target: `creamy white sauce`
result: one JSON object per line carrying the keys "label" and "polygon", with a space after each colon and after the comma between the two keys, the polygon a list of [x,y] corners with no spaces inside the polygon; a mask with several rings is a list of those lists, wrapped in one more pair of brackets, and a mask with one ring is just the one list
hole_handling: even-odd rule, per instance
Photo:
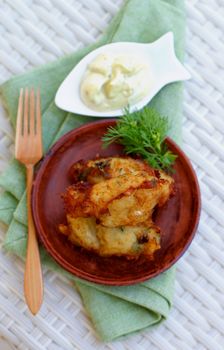
{"label": "creamy white sauce", "polygon": [[89,65],[81,82],[80,89],[81,97],[84,103],[92,109],[99,111],[107,111],[127,107],[125,106],[134,104],[146,96],[150,90],[150,88],[152,81],[149,63],[142,56],[127,54],[117,55],[104,53],[97,56]]}

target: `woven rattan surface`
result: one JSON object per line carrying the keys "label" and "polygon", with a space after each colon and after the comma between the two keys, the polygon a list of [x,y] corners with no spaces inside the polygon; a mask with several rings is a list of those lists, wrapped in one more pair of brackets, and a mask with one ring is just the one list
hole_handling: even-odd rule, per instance
{"label": "woven rattan surface", "polygon": [[[15,257],[0,250],[0,335],[14,348],[24,350],[38,350],[103,349],[126,350],[156,349],[169,350],[173,349],[194,350],[210,349],[215,350],[224,350],[224,238],[223,234],[224,218],[224,188],[223,184],[224,162],[224,99],[222,95],[224,88],[224,0],[186,0],[186,5],[188,20],[187,47],[187,65],[192,75],[192,80],[186,83],[184,109],[183,148],[192,161],[200,182],[202,194],[202,217],[197,234],[190,248],[178,264],[174,305],[168,320],[159,327],[106,345],[99,342],[82,305],[80,298],[68,280],[48,270],[44,270],[45,290],[45,301],[40,313],[35,318],[31,317],[24,302],[23,293],[23,263]],[[123,0],[0,0],[0,78],[1,82],[30,68],[53,60],[92,42],[99,36],[121,4]],[[13,132],[2,108],[0,114],[0,171],[4,170],[13,153]],[[6,228],[1,226],[1,242]],[[4,349],[0,341],[0,350]]]}

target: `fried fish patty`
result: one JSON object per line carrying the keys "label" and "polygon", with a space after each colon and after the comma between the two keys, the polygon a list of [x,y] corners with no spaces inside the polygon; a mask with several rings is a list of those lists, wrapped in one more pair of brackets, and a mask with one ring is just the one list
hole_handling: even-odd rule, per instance
{"label": "fried fish patty", "polygon": [[71,214],[73,217],[92,216],[100,217],[100,215],[106,212],[110,203],[119,198],[123,196],[127,196],[140,187],[149,186],[154,178],[146,173],[142,172],[137,172],[134,174],[128,174],[122,175],[99,182],[100,183],[91,184],[87,182],[79,182],[67,188],[66,192],[63,196],[66,210],[66,212]]}
{"label": "fried fish patty", "polygon": [[158,227],[152,224],[150,220],[142,224],[135,226],[128,226],[108,227],[98,224],[95,217],[86,217],[88,218],[80,217],[74,218],[67,214],[67,225],[60,225],[59,228],[62,233],[68,236],[68,238],[71,242],[88,250],[96,252],[102,256],[109,256],[113,255],[120,256],[126,256],[130,258],[138,256],[141,254],[150,255],[156,250],[160,248],[160,231]]}
{"label": "fried fish patty", "polygon": [[109,157],[105,158],[98,158],[94,160],[89,160],[85,161],[81,160],[73,165],[70,170],[70,175],[74,183],[81,181],[85,181],[91,184],[95,184],[103,181],[106,179],[114,178],[123,175],[135,174],[137,172],[145,172],[153,176],[155,175],[155,171],[147,164],[141,160],[130,158],[132,157]]}
{"label": "fried fish patty", "polygon": [[63,196],[67,218],[67,225],[59,225],[60,232],[66,234],[71,242],[86,249],[94,251],[103,256],[120,255],[118,256],[135,257],[141,254],[148,255],[152,255],[155,250],[160,249],[159,236],[160,229],[153,223],[152,216],[155,207],[165,204],[173,192],[174,182],[172,177],[161,171],[155,170],[148,166],[144,161],[127,157],[109,157],[86,161],[81,161],[74,164],[71,169],[70,174],[74,182],[73,186],[69,186]]}

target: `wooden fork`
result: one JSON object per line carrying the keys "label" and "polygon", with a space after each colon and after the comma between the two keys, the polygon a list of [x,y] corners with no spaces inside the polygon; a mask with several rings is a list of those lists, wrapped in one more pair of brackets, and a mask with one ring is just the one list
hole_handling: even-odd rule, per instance
{"label": "wooden fork", "polygon": [[21,88],[20,92],[17,116],[15,151],[15,158],[25,165],[27,176],[27,199],[28,221],[28,242],[25,268],[24,283],[24,293],[27,305],[34,316],[39,311],[43,298],[43,283],[40,259],[38,244],[31,210],[31,193],[33,177],[34,166],[42,157],[43,152],[42,149],[41,121],[40,92],[38,89],[35,97],[34,88],[29,91],[26,87],[25,92]]}

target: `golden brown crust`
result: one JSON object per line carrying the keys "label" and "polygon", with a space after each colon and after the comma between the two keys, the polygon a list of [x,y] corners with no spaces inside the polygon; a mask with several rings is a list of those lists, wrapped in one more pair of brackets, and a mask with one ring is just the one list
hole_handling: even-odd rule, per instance
{"label": "golden brown crust", "polygon": [[101,182],[93,184],[86,182],[79,182],[67,188],[66,192],[63,196],[65,205],[66,212],[70,213],[73,217],[90,216],[96,216],[98,219],[101,214],[106,212],[109,204],[116,199],[126,195],[126,196],[130,194],[138,188],[149,188],[154,186],[153,177],[148,175],[147,173],[140,172],[133,174],[127,174],[105,180]]}
{"label": "golden brown crust", "polygon": [[94,160],[84,161],[80,161],[73,165],[70,174],[75,182],[72,186],[69,186],[63,196],[67,218],[67,225],[60,225],[59,229],[62,234],[67,235],[69,240],[75,244],[104,256],[118,255],[133,258],[143,254],[148,256],[152,255],[154,251],[160,248],[159,239],[160,229],[152,222],[152,215],[155,207],[163,205],[173,193],[174,183],[173,178],[161,171],[155,170],[149,167],[144,161],[127,157],[109,157],[107,158],[98,158]]}
{"label": "golden brown crust", "polygon": [[111,255],[131,257],[136,257],[142,254],[150,256],[156,250],[160,249],[159,237],[160,229],[149,220],[142,224],[134,226],[107,227],[98,223],[94,217],[90,217],[86,218],[82,217],[78,218],[74,218],[67,214],[67,221],[68,225],[66,229],[64,225],[59,226],[60,233],[68,235],[69,240],[76,245],[97,253],[102,256],[111,256]]}
{"label": "golden brown crust", "polygon": [[81,181],[86,181],[93,184],[112,178],[122,175],[129,174],[136,172],[143,171],[147,173],[152,176],[155,176],[155,170],[147,164],[141,160],[132,158],[130,157],[124,156],[122,157],[113,157],[97,158],[93,160],[81,160],[73,165],[70,170],[70,177],[74,183]]}

